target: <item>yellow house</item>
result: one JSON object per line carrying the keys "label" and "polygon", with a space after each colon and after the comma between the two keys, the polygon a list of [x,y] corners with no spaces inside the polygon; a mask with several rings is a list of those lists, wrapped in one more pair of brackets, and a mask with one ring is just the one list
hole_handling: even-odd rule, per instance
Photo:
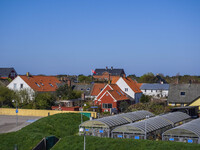
{"label": "yellow house", "polygon": [[187,105],[189,106],[199,106],[199,111],[200,109],[200,96],[198,97],[192,101],[192,102]]}

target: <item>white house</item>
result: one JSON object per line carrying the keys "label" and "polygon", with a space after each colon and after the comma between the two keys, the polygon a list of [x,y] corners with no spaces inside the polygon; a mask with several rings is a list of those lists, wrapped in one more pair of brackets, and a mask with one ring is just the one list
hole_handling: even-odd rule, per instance
{"label": "white house", "polygon": [[15,91],[25,90],[27,91],[29,95],[31,100],[33,99],[35,92],[55,92],[57,88],[57,87],[60,82],[56,77],[52,76],[31,76],[27,74],[28,75],[20,75],[15,78],[11,83],[7,85],[8,88]]}
{"label": "white house", "polygon": [[139,103],[139,99],[141,98],[142,94],[142,92],[137,84],[137,82],[132,80],[131,78],[121,77],[119,79],[115,81],[115,85],[116,83],[124,93],[125,92],[128,95],[133,99],[135,100],[135,103]]}
{"label": "white house", "polygon": [[154,84],[148,83],[143,83],[140,88],[144,95],[147,95],[155,97],[155,98],[168,97],[169,88],[169,84],[164,84],[152,83]]}

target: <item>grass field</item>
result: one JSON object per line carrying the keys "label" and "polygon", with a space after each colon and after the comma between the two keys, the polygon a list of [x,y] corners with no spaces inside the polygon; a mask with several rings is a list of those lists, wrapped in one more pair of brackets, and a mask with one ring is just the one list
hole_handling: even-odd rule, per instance
{"label": "grass field", "polygon": [[[62,139],[53,147],[53,150],[83,150],[83,136],[77,136],[78,131],[78,127],[80,123],[80,114],[58,114],[47,117],[43,118],[20,130],[20,131],[9,133],[4,134],[0,134],[0,150],[13,150],[16,143],[18,146],[18,150],[30,150],[37,145],[37,144],[42,138],[47,136],[54,135]],[[180,143],[170,142],[156,141],[142,140],[122,139],[100,138],[96,137],[92,137],[86,136],[86,150],[127,150],[125,149],[132,150],[172,150],[195,150],[200,149],[200,145],[196,144]],[[88,120],[85,116],[83,120]]]}

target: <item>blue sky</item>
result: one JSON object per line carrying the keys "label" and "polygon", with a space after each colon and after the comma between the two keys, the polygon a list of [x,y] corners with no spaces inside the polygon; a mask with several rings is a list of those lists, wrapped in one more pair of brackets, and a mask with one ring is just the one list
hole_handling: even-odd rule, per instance
{"label": "blue sky", "polygon": [[25,73],[54,75],[59,74],[82,74],[89,75],[92,69],[109,67],[120,68],[124,68],[127,74],[135,74],[139,76],[147,72],[162,73],[165,75],[187,74],[194,75],[200,75],[200,1],[198,0],[115,0],[42,0],[38,1],[32,0],[0,0],[0,67],[14,67],[19,74],[25,74]]}

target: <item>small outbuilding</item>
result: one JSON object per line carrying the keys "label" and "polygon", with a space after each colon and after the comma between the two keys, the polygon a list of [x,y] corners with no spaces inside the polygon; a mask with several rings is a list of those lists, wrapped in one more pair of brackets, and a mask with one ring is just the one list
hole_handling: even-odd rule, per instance
{"label": "small outbuilding", "polygon": [[165,141],[174,141],[179,142],[194,143],[198,143],[199,145],[200,141],[200,119],[196,119],[194,120],[189,122],[182,125],[166,131],[162,134],[162,140]]}
{"label": "small outbuilding", "polygon": [[170,113],[159,116],[154,117],[144,120],[137,122],[124,125],[117,127],[116,128],[112,130],[112,137],[115,138],[123,138],[142,139],[161,139],[161,134],[167,130],[174,127],[175,126],[177,126],[185,122],[189,121],[190,117],[190,116],[184,113],[180,112],[173,112],[175,113]]}
{"label": "small outbuilding", "polygon": [[[151,112],[143,110],[139,111],[138,111],[121,114],[107,117],[102,118],[98,119],[91,120],[84,122],[81,124],[80,124],[79,128],[84,128],[86,133],[86,135],[102,137],[110,137],[111,135],[111,131],[115,128],[119,126],[131,123],[142,120],[146,118],[146,116],[152,117],[155,115],[151,113]],[[84,133],[80,132],[79,132],[80,135]]]}

